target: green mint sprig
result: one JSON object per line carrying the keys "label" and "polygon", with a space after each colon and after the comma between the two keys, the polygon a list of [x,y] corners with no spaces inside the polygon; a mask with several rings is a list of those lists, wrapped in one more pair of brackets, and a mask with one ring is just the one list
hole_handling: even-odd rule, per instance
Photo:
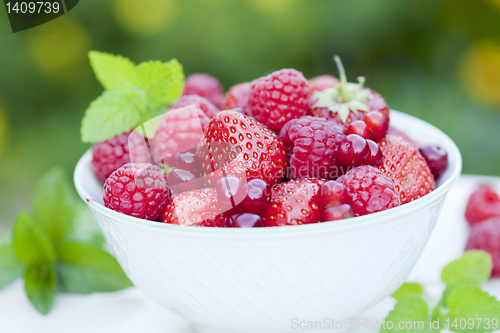
{"label": "green mint sprig", "polygon": [[158,61],[148,61],[136,65],[130,60],[124,57],[96,51],[89,51],[89,57],[91,66],[97,78],[105,90],[97,99],[92,102],[85,112],[82,122],[81,133],[82,141],[92,143],[99,142],[128,131],[138,126],[143,122],[157,115],[159,110],[165,111],[166,107],[176,101],[182,93],[185,76],[184,75],[182,66],[175,58],[165,63]]}
{"label": "green mint sprig", "polygon": [[37,311],[45,315],[49,313],[58,289],[76,293],[88,293],[120,290],[132,285],[115,259],[103,249],[102,235],[98,235],[86,225],[85,240],[75,233],[80,233],[82,227],[77,224],[81,216],[86,217],[87,208],[77,200],[63,170],[57,167],[47,173],[37,184],[31,200],[32,216],[25,212],[20,213],[13,227],[11,241],[0,244],[0,289],[6,286],[20,277],[24,278],[26,295]]}
{"label": "green mint sprig", "polygon": [[[480,333],[491,332],[499,328],[498,323],[500,319],[500,302],[480,289],[481,285],[489,279],[492,269],[492,260],[489,253],[482,251],[468,251],[460,258],[450,263],[442,270],[441,277],[446,286],[446,288],[440,301],[436,304],[426,300],[423,286],[416,283],[405,283],[391,296],[397,300],[395,307],[385,319],[385,324],[391,321],[392,325],[384,325],[380,332],[434,333],[441,332],[445,328],[453,332],[466,333]],[[401,322],[405,323],[412,322],[414,327],[401,329],[397,325]],[[495,318],[497,325],[494,326]],[[421,323],[419,326],[414,323]]]}

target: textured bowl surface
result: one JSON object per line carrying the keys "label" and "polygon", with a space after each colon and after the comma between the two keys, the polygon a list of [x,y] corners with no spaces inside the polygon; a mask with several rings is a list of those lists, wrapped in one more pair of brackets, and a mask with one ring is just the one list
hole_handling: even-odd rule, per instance
{"label": "textured bowl surface", "polygon": [[133,283],[160,304],[194,323],[200,332],[267,333],[294,332],[292,321],[322,321],[326,318],[338,320],[347,320],[375,304],[393,292],[403,283],[424,247],[434,227],[446,194],[461,174],[461,157],[458,149],[451,139],[438,129],[418,119],[396,111],[391,112],[391,124],[422,144],[437,143],[449,153],[449,166],[435,191],[424,197],[406,205],[382,212],[339,222],[272,228],[240,229],[185,227],[141,220],[111,211],[102,205],[102,187],[93,176],[90,167],[91,153],[87,152],[78,163],[74,176],[77,191],[88,204],[99,223],[114,254]]}

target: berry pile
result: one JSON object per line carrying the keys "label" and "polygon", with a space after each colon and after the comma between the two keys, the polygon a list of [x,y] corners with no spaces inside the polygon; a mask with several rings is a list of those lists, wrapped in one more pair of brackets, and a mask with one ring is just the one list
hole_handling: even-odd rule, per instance
{"label": "berry pile", "polygon": [[[444,150],[435,145],[419,146],[402,132],[390,127],[389,107],[381,95],[364,86],[364,77],[357,83],[348,83],[340,58],[336,58],[341,80],[326,74],[308,80],[296,69],[283,69],[252,81],[238,84],[229,89],[226,95],[217,79],[207,74],[193,74],[186,79],[183,94],[162,117],[153,138],[145,139],[133,131],[94,145],[92,166],[97,179],[104,183],[106,207],[135,217],[184,226],[243,228],[284,226],[336,221],[379,212],[411,202],[433,191],[437,180],[447,168],[447,156]],[[492,208],[481,212],[469,212],[472,220],[496,210]],[[500,202],[498,196],[490,199]]]}

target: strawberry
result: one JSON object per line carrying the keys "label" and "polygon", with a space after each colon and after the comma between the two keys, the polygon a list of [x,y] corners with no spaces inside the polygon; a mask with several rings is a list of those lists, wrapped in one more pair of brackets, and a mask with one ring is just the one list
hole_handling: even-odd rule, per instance
{"label": "strawberry", "polygon": [[337,64],[341,78],[340,83],[333,87],[327,87],[320,91],[316,90],[313,94],[312,99],[313,104],[310,111],[310,115],[331,119],[344,126],[346,130],[352,122],[359,120],[363,120],[366,113],[373,111],[380,111],[389,121],[389,107],[381,95],[368,88],[364,87],[364,78],[360,77],[357,84],[347,82],[344,69],[340,59],[336,55],[335,60]]}
{"label": "strawberry", "polygon": [[332,88],[338,85],[340,81],[336,78],[330,75],[322,75],[318,76],[308,80],[310,89],[312,93],[316,91],[321,91],[325,89],[326,88]]}
{"label": "strawberry", "polygon": [[[205,135],[204,144],[197,150],[202,162],[202,169],[207,173],[213,172],[223,167],[226,174],[242,177],[246,176],[247,180],[260,179],[271,185],[281,182],[284,175],[286,164],[286,156],[283,144],[277,135],[252,118],[235,111],[222,111],[214,118],[210,122]],[[209,181],[209,185],[216,186]],[[216,178],[220,178],[221,174]]]}
{"label": "strawberry", "polygon": [[227,222],[223,214],[220,214],[220,210],[217,199],[215,188],[204,188],[186,192],[185,192],[175,196],[166,206],[163,216],[162,221],[166,223],[187,226],[220,227],[225,227]]}
{"label": "strawberry", "polygon": [[273,189],[271,196],[271,201],[264,215],[264,221],[268,227],[276,226],[297,225],[316,223],[320,222],[322,218],[322,211],[319,207],[318,198],[318,194],[320,187],[324,182],[324,180],[311,178],[294,180],[284,183]]}
{"label": "strawberry", "polygon": [[394,135],[388,135],[378,142],[380,148],[383,154],[383,159],[378,169],[389,178],[393,180],[396,185],[396,191],[400,194],[401,204],[407,203],[422,197],[431,192],[435,189],[435,182],[431,172],[425,160],[416,148],[402,137]]}

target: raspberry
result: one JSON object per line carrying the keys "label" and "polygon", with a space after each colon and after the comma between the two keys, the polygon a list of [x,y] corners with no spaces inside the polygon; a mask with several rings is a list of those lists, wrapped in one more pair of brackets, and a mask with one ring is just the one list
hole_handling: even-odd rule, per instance
{"label": "raspberry", "polygon": [[219,81],[214,77],[208,74],[202,73],[194,73],[187,77],[185,81],[184,86],[183,95],[197,95],[205,98],[208,100],[219,109],[220,111],[225,100],[225,96],[224,91]]}
{"label": "raspberry", "polygon": [[352,207],[356,215],[365,215],[381,211],[395,207],[400,206],[399,194],[396,190],[394,182],[383,174],[377,168],[365,165],[354,168],[338,179],[337,181],[343,184],[347,187],[349,199],[347,203]]}
{"label": "raspberry", "polygon": [[165,176],[161,169],[157,166],[149,164],[136,164],[130,163],[121,167],[110,175],[104,185],[104,203],[105,207],[130,216],[150,220],[156,220],[163,211],[167,202],[170,198],[170,193]]}
{"label": "raspberry", "polygon": [[170,110],[172,110],[180,108],[194,104],[197,108],[197,109],[202,111],[210,119],[214,117],[220,110],[212,103],[207,99],[203,97],[196,95],[185,95],[180,97],[178,101],[172,105],[171,104]]}
{"label": "raspberry", "polygon": [[165,212],[163,216],[163,222],[173,224],[188,226],[219,227],[225,227],[227,223],[227,219],[221,214],[217,199],[216,190],[213,188],[204,188],[182,193],[177,195],[169,202],[165,208]]}
{"label": "raspberry", "polygon": [[251,87],[251,83],[245,82],[236,85],[230,88],[226,95],[226,100],[221,110],[235,110],[239,108],[246,114],[248,114],[248,97]]}
{"label": "raspberry", "polygon": [[310,91],[308,82],[300,72],[293,69],[282,69],[267,76],[259,78],[252,83],[248,102],[251,113],[253,117],[267,126],[271,130],[278,132],[288,121],[305,115],[309,108]]}
{"label": "raspberry", "polygon": [[283,141],[286,150],[290,157],[291,173],[292,179],[303,178],[318,178],[333,179],[338,177],[340,173],[339,165],[337,161],[335,151],[338,145],[344,140],[345,136],[341,127],[323,118],[305,116],[298,119],[294,119],[285,124],[280,133],[280,137]]}
{"label": "raspberry", "polygon": [[492,276],[500,276],[500,218],[496,217],[476,224],[472,226],[470,235],[466,246],[466,250],[483,250],[488,252],[492,255],[493,265]]}
{"label": "raspberry", "polygon": [[97,179],[102,183],[115,171],[122,166],[130,162],[128,139],[130,131],[116,136],[103,142],[96,143],[92,148],[92,170]]}
{"label": "raspberry", "polygon": [[468,222],[471,226],[477,223],[488,219],[494,217],[500,216],[500,198],[496,192],[488,185],[481,185],[470,197],[467,205],[465,213],[465,217]]}

